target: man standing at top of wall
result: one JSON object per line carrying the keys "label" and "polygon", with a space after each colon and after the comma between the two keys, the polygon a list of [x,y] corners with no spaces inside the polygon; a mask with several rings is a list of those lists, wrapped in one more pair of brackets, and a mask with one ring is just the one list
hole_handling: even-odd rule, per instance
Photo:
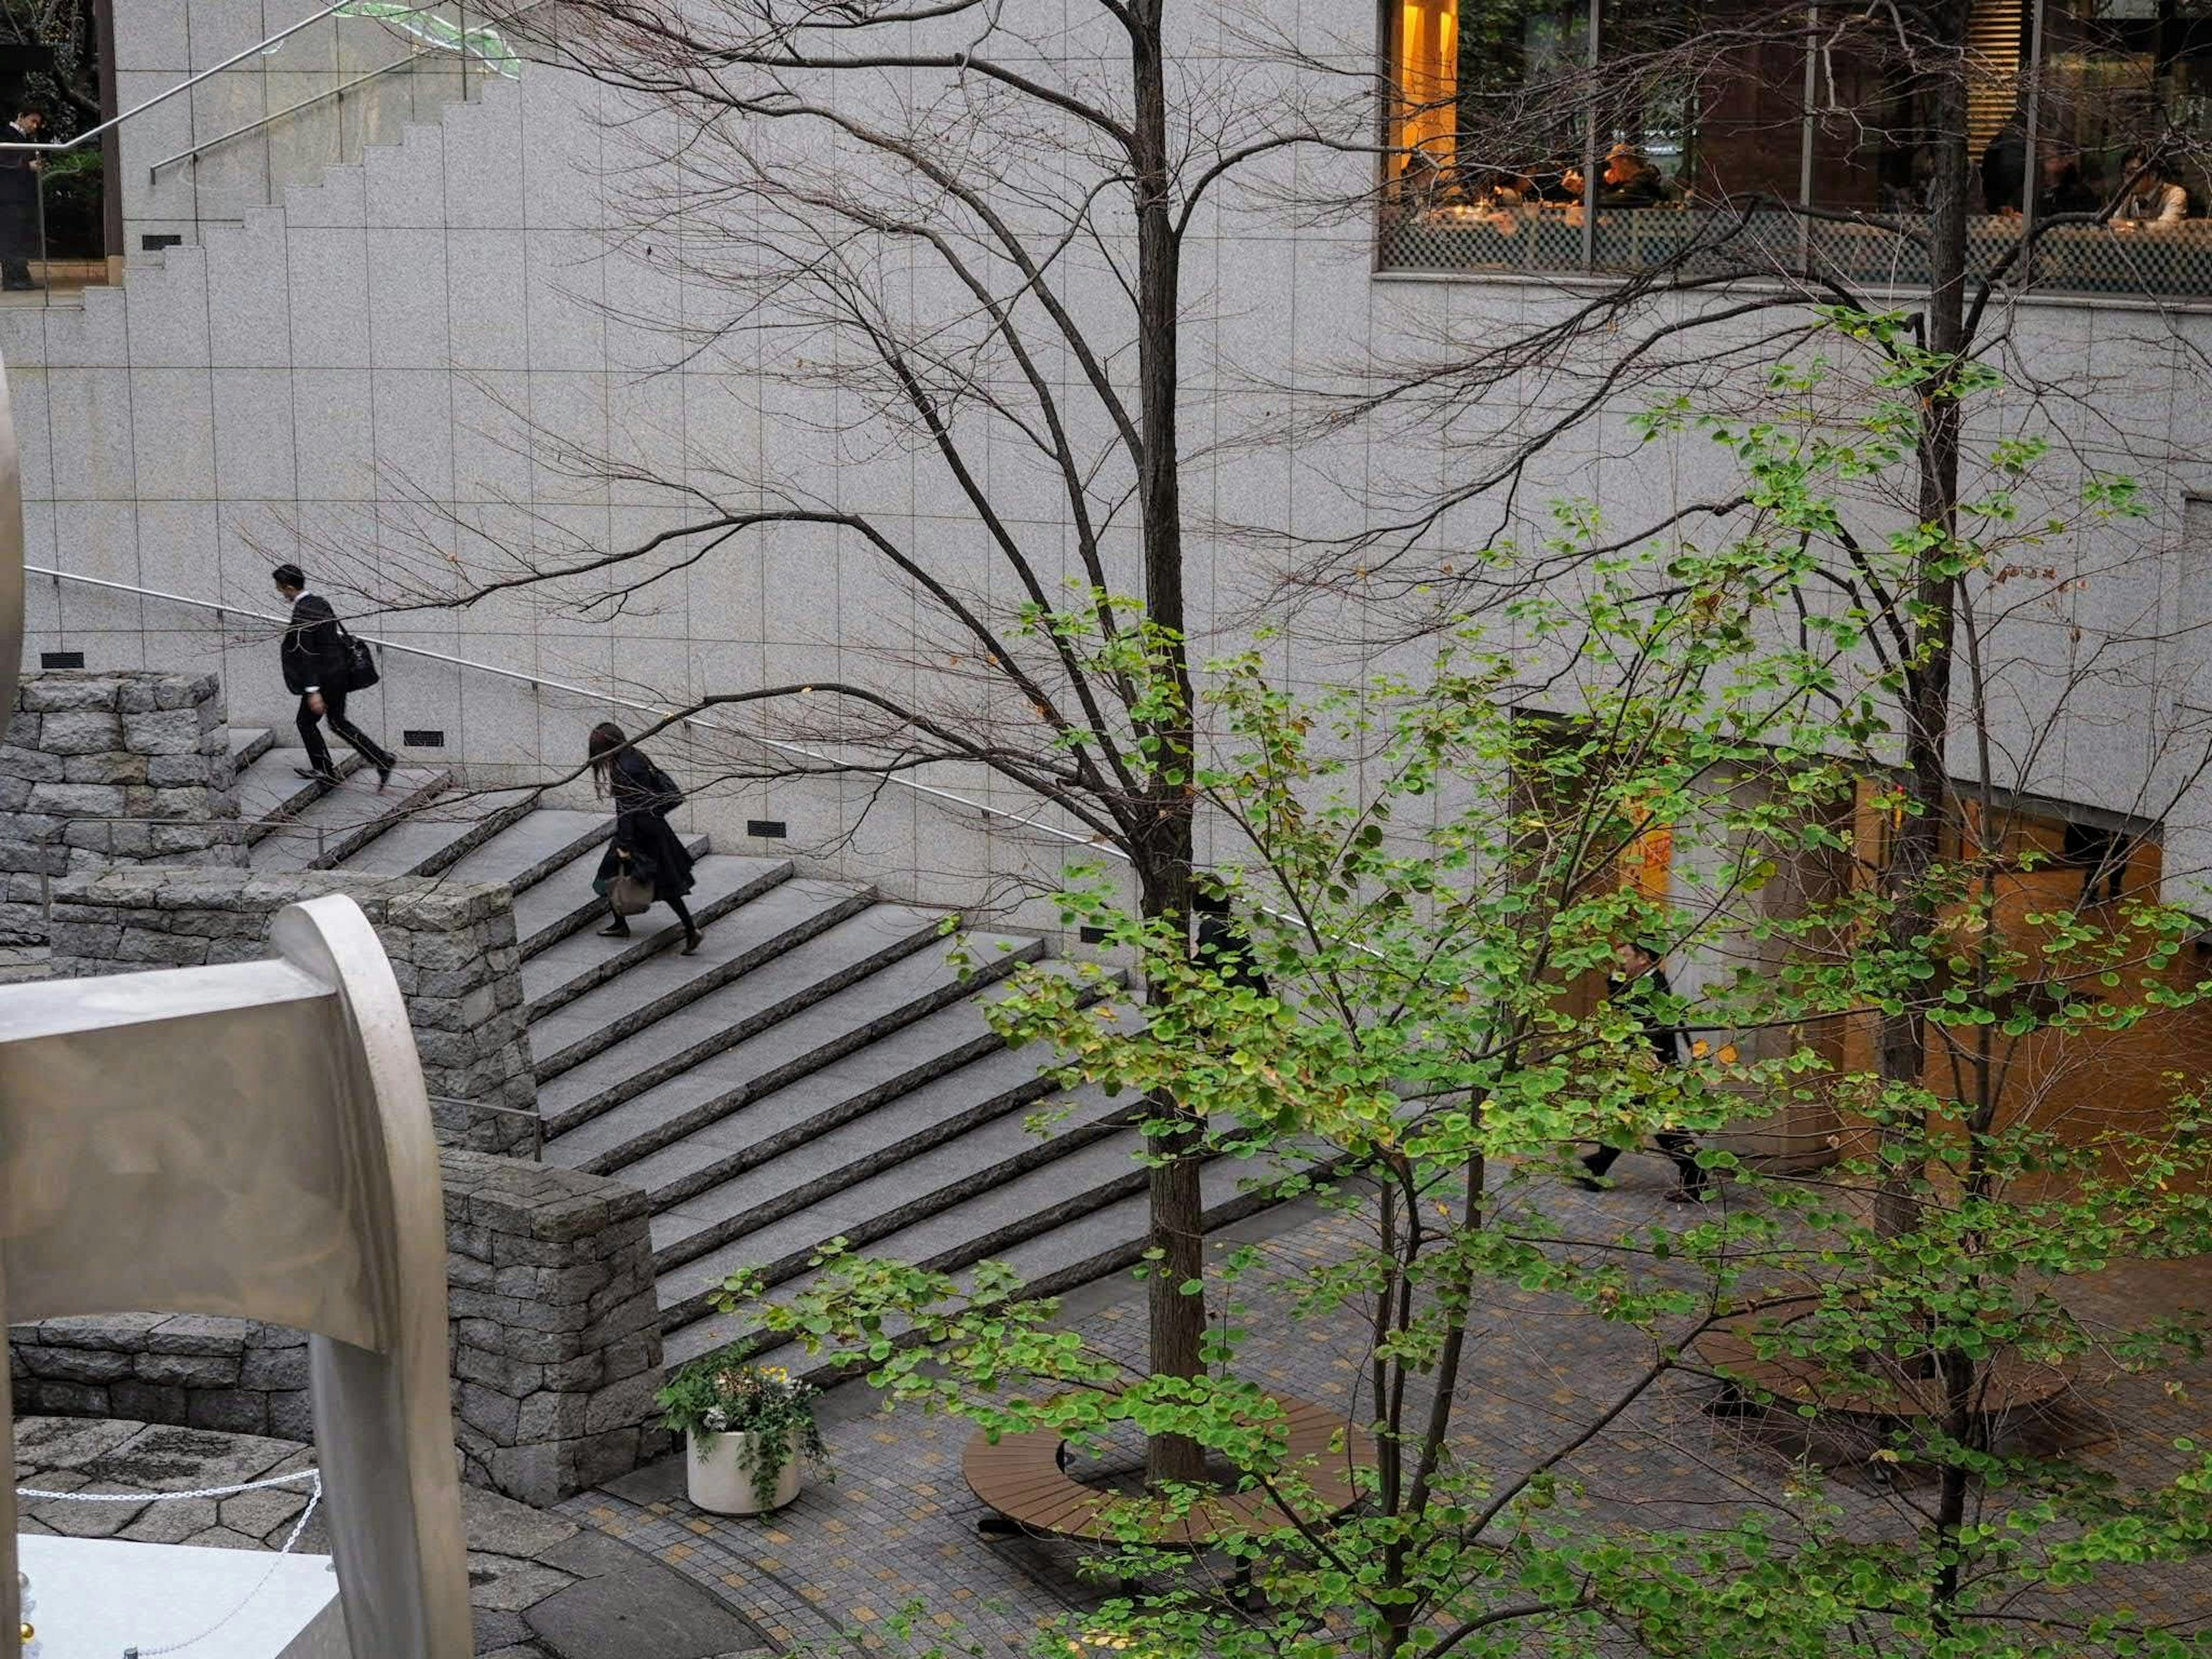
{"label": "man standing at top of wall", "polygon": [[333,786],[340,782],[319,724],[326,716],[331,731],[344,739],[377,770],[380,793],[389,781],[395,757],[345,719],[348,659],[344,633],[327,600],[305,591],[305,575],[297,565],[288,563],[276,567],[271,576],[279,592],[291,605],[290,618],[279,645],[281,663],[286,687],[301,696],[296,723],[310,763],[299,775]]}
{"label": "man standing at top of wall", "polygon": [[[39,178],[44,158],[25,150],[0,150],[0,289],[25,292],[42,286],[31,277],[30,260],[43,257]],[[42,112],[25,107],[0,131],[0,143],[37,143],[45,124]]]}

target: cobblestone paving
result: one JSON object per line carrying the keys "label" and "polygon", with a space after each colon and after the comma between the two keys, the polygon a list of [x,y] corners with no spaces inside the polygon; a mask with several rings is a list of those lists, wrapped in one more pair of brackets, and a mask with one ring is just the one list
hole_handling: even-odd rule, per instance
{"label": "cobblestone paving", "polygon": [[[649,1558],[576,1522],[475,1487],[461,1488],[477,1652],[489,1659],[740,1659],[763,1652],[754,1627]],[[27,1418],[16,1420],[14,1474],[17,1486],[58,1493],[147,1493],[143,1502],[88,1502],[57,1498],[25,1500],[18,1521],[21,1532],[246,1550],[280,1549],[298,1527],[298,1550],[317,1555],[331,1550],[322,1509],[297,1526],[311,1494],[307,1482],[212,1498],[155,1497],[247,1484],[313,1467],[315,1449],[288,1440],[112,1419]],[[47,1619],[48,1652],[69,1653],[66,1628]],[[148,1610],[148,1635],[156,1642],[172,1635],[159,1607]],[[188,1645],[193,1654],[221,1655],[219,1630]]]}
{"label": "cobblestone paving", "polygon": [[[1030,1653],[1038,1629],[1067,1610],[1093,1605],[1104,1592],[1081,1579],[1078,1551],[1057,1541],[979,1540],[975,1525],[986,1514],[959,1473],[965,1425],[909,1412],[884,1415],[864,1385],[846,1384],[825,1401],[824,1428],[838,1467],[834,1484],[812,1483],[797,1504],[766,1521],[706,1516],[684,1502],[680,1459],[665,1462],[563,1507],[720,1589],[778,1644],[832,1643],[844,1632],[867,1647],[896,1647],[877,1635],[903,1605],[919,1601],[939,1628],[963,1634],[989,1656]],[[1620,1391],[1651,1352],[1644,1339],[1533,1295],[1494,1287],[1480,1311],[1455,1413],[1455,1439],[1501,1474],[1528,1466]],[[1709,1413],[1712,1387],[1685,1378],[1656,1389],[1572,1462],[1591,1501],[1651,1527],[1702,1527],[1737,1503],[1770,1501],[1795,1447]],[[2178,1397],[2156,1380],[2086,1376],[2051,1432],[2078,1444],[2124,1479],[2148,1479],[2172,1458],[2175,1436],[2204,1432],[2212,1373],[2211,1362],[2180,1372]],[[1249,1285],[1245,1374],[1348,1412],[1361,1389],[1360,1356],[1346,1349],[1341,1321],[1296,1322],[1280,1311],[1279,1291]],[[1662,1202],[1667,1166],[1627,1159],[1619,1190],[1590,1195],[1564,1188],[1542,1201],[1570,1232],[1583,1237],[1687,1220],[1680,1208]],[[2205,1262],[2134,1268],[2076,1289],[2077,1309],[2116,1322],[2143,1310],[2212,1300]],[[1280,1212],[1245,1230],[1281,1276],[1340,1258],[1359,1220],[1309,1211]],[[2200,1564],[2083,1589],[2069,1612],[2122,1601],[2171,1617],[2212,1620],[2212,1566]],[[1141,1364],[1146,1322],[1133,1285],[1123,1280],[1068,1299],[1063,1316],[1117,1358]],[[1854,1459],[1840,1492],[1867,1528],[1909,1524],[1918,1493],[1887,1490],[1860,1475]]]}

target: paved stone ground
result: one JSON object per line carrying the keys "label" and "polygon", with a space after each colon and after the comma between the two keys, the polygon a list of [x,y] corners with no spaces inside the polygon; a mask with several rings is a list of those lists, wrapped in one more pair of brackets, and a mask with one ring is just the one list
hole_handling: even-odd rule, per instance
{"label": "paved stone ground", "polygon": [[[590,1527],[471,1486],[462,1488],[477,1652],[500,1659],[734,1659],[764,1652],[761,1634],[726,1604],[657,1561]],[[15,1423],[15,1485],[50,1492],[173,1492],[244,1484],[312,1466],[314,1449],[289,1441],[108,1419],[25,1418]],[[313,1486],[307,1483],[217,1498],[92,1504],[61,1498],[26,1500],[20,1510],[21,1531],[257,1550],[279,1548],[295,1527]],[[319,1554],[330,1547],[319,1509],[301,1533],[296,1549]],[[168,1639],[149,1609],[149,1646]],[[65,1631],[50,1629],[54,1648],[66,1651]],[[214,1638],[194,1649],[220,1654]]]}
{"label": "paved stone ground", "polygon": [[[703,1516],[684,1501],[680,1460],[670,1460],[563,1504],[564,1510],[643,1547],[738,1602],[778,1644],[837,1642],[907,1650],[878,1635],[906,1604],[924,1603],[929,1622],[992,1656],[1029,1653],[1039,1627],[1065,1611],[1093,1606],[1103,1593],[1083,1581],[1079,1552],[1058,1541],[980,1541],[975,1527],[986,1512],[963,1484],[958,1459],[968,1432],[957,1420],[882,1413],[865,1385],[846,1384],[824,1401],[823,1425],[838,1466],[834,1484],[812,1483],[797,1504],[766,1521]],[[1463,1453],[1508,1474],[1550,1452],[1595,1402],[1609,1401],[1650,1353],[1644,1339],[1532,1295],[1494,1287],[1482,1310],[1455,1419]],[[1717,1507],[1770,1501],[1802,1446],[1707,1412],[1714,1389],[1686,1379],[1655,1389],[1571,1462],[1592,1503],[1656,1527],[1707,1525]],[[1265,1251],[1274,1286],[1251,1288],[1246,1370],[1296,1395],[1352,1411],[1362,1381],[1339,1323],[1296,1322],[1269,1308],[1286,1277],[1340,1258],[1358,1220],[1310,1211],[1281,1211],[1243,1231]],[[2182,1373],[2183,1395],[2169,1395],[2160,1380],[2084,1376],[2069,1406],[2038,1431],[2079,1445],[2123,1477],[2147,1478],[2167,1463],[2175,1436],[2204,1432],[2212,1376],[2209,1362]],[[1687,1218],[1661,1200],[1672,1172],[1660,1161],[1631,1158],[1620,1166],[1620,1188],[1601,1194],[1561,1188],[1541,1200],[1571,1234],[1590,1238]],[[2136,1270],[2078,1287],[2075,1305],[2094,1318],[2212,1300],[2212,1278],[2196,1262]],[[2212,1563],[2085,1586],[2069,1611],[2124,1602],[2178,1619],[2212,1620]],[[1121,1359],[1141,1363],[1145,1317],[1133,1286],[1123,1279],[1066,1301],[1063,1316]],[[1833,1446],[1809,1448],[1818,1462],[1842,1462],[1838,1489],[1859,1526],[1911,1526],[1922,1493],[1886,1488],[1863,1474],[1857,1455]]]}

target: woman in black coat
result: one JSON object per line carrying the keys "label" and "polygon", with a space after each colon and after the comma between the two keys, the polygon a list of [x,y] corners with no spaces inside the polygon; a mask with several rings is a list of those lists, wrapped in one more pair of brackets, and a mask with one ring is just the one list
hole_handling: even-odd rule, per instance
{"label": "woman in black coat", "polygon": [[[665,777],[612,723],[602,723],[591,731],[587,752],[597,793],[613,796],[616,818],[611,842],[598,871],[602,891],[619,876],[628,875],[647,883],[655,901],[668,904],[685,929],[684,956],[697,951],[702,937],[683,899],[694,888],[693,861],[677,835],[668,826],[665,815],[681,798]],[[626,938],[631,932],[627,918],[617,912],[600,933],[605,937]]]}

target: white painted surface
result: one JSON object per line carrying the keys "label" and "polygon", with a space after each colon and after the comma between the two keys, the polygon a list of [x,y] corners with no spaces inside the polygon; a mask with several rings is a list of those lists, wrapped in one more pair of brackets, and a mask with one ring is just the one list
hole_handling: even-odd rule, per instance
{"label": "white painted surface", "polygon": [[221,1622],[221,1629],[184,1651],[234,1659],[351,1659],[329,1557],[26,1534],[18,1539],[21,1567],[31,1577],[37,1607],[33,1618],[45,1659],[114,1659],[133,1645],[149,1651],[186,1639]]}

